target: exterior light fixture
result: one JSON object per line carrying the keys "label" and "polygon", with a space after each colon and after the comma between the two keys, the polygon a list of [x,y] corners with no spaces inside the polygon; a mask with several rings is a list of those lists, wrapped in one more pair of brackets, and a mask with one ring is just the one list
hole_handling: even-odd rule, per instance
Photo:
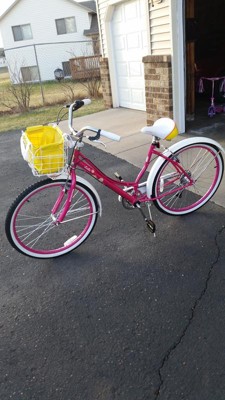
{"label": "exterior light fixture", "polygon": [[151,6],[154,7],[154,3],[158,3],[156,4],[162,3],[163,0],[151,0]]}

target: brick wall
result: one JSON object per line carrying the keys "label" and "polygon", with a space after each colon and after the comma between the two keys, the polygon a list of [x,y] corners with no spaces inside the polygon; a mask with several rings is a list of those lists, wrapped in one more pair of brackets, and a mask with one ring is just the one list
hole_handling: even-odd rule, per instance
{"label": "brick wall", "polygon": [[[172,87],[172,74],[171,55],[159,55],[157,56],[145,56],[143,59],[145,75],[146,110],[147,124],[150,125],[154,123],[156,119],[164,116],[173,118],[173,110]],[[108,58],[100,58],[100,71],[102,84],[103,96],[106,108],[110,108],[113,106],[112,101],[112,97],[111,86],[108,63]]]}
{"label": "brick wall", "polygon": [[153,124],[155,120],[161,117],[168,117],[173,118],[173,110],[172,87],[172,74],[171,55],[159,55],[157,56],[145,56],[143,59],[145,75],[146,108],[147,118],[147,124],[149,125]]}
{"label": "brick wall", "polygon": [[107,108],[112,108],[113,105],[112,100],[111,84],[110,79],[109,68],[108,63],[108,59],[106,58],[100,58],[100,72],[102,85],[103,97],[106,109]]}

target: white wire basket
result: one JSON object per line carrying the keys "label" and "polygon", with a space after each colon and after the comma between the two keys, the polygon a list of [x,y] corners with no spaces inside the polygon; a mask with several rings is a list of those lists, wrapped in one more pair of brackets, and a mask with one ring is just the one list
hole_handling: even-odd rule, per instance
{"label": "white wire basket", "polygon": [[58,126],[33,126],[27,128],[22,134],[20,142],[22,155],[25,161],[27,161],[32,171],[33,175],[38,176],[56,174],[60,174],[66,170],[66,165],[68,157],[68,147],[65,140],[62,132]]}

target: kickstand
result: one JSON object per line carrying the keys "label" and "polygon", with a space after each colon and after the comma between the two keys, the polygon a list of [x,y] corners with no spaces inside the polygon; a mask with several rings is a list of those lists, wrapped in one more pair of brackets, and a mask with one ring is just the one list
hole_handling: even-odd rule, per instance
{"label": "kickstand", "polygon": [[[147,204],[149,215],[150,220],[152,221],[151,205],[151,203],[148,202]],[[155,228],[153,233],[154,235],[154,237],[156,237],[156,233],[155,232],[156,228]]]}

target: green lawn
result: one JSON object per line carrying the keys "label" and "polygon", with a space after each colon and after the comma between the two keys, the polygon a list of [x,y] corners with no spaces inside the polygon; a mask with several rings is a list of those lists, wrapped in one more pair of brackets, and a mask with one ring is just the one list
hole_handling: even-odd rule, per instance
{"label": "green lawn", "polygon": [[[8,74],[0,74],[0,132],[2,132],[24,128],[28,126],[43,124],[56,121],[58,112],[63,105],[72,102],[71,93],[77,99],[88,98],[88,93],[84,86],[80,82],[67,81],[60,83],[54,81],[48,82],[44,82],[42,87],[44,96],[44,104],[43,106],[42,92],[39,84],[32,85],[32,91],[31,95],[30,108],[29,112],[19,113],[6,107],[5,103],[10,104],[11,98],[11,94],[9,90],[10,83]],[[104,103],[101,97],[97,99],[93,99],[91,104],[82,108],[76,112],[76,116],[86,115],[89,114],[104,110]],[[66,116],[62,119],[67,119],[67,114]]]}
{"label": "green lawn", "polygon": [[[0,116],[0,132],[5,132],[11,130],[19,130],[28,126],[38,125],[45,124],[51,122],[55,122],[57,117],[58,112],[62,106],[56,105],[58,106],[45,107],[39,108],[26,113],[20,114],[8,114]],[[93,100],[91,104],[82,108],[76,112],[76,116],[80,116],[89,114],[104,110],[105,109],[104,104],[102,99],[98,100]],[[67,113],[63,119],[67,119]]]}

